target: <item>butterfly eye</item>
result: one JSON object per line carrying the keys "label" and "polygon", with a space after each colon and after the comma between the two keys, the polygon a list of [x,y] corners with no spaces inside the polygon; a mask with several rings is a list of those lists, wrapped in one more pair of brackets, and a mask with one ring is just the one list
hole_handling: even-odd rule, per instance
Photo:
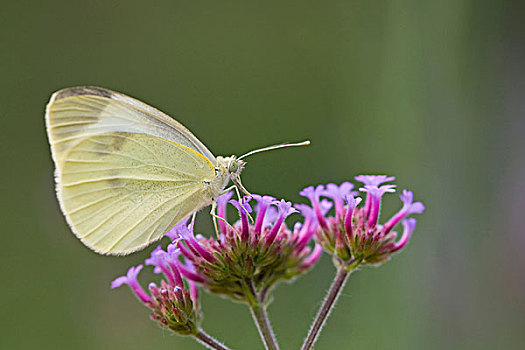
{"label": "butterfly eye", "polygon": [[231,173],[236,173],[239,169],[239,164],[238,162],[234,160],[235,161],[231,161],[228,166],[228,172]]}
{"label": "butterfly eye", "polygon": [[219,169],[216,167],[214,168],[215,172],[215,176],[217,176],[219,173]]}

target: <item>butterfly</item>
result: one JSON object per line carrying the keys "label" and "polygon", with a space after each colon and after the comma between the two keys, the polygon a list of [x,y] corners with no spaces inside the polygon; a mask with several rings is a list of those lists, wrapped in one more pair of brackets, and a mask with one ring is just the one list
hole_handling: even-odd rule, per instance
{"label": "butterfly", "polygon": [[62,212],[75,235],[88,247],[100,254],[125,255],[141,249],[158,240],[174,226],[190,215],[211,204],[213,213],[216,199],[223,193],[230,180],[237,191],[249,194],[241,182],[240,175],[245,165],[242,158],[258,152],[284,147],[308,145],[309,141],[271,146],[252,151],[240,157],[232,156],[215,156],[184,126],[162,112],[129,96],[99,87],[82,86],[63,89],[54,93],[46,107],[45,119],[52,157],[56,166],[55,176],[57,195]]}

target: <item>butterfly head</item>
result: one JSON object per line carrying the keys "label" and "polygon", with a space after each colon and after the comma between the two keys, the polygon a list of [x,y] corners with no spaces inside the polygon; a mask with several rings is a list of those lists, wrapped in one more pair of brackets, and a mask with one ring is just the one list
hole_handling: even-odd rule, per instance
{"label": "butterfly head", "polygon": [[240,159],[233,155],[229,157],[217,157],[218,166],[221,170],[219,171],[227,176],[227,181],[231,180],[235,186],[245,194],[249,195],[249,192],[243,187],[241,182],[240,175],[245,166],[246,162]]}
{"label": "butterfly head", "polygon": [[241,173],[245,166],[246,162],[237,158],[235,157],[237,156],[230,156],[232,157],[228,157],[229,162],[227,168],[228,172],[232,178],[236,177],[239,178]]}

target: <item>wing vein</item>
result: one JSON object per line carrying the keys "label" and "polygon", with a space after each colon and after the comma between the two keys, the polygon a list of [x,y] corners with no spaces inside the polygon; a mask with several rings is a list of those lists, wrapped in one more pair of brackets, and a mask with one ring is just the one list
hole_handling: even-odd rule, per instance
{"label": "wing vein", "polygon": [[111,206],[115,206],[118,203],[128,198],[132,194],[128,194],[123,196],[116,201],[100,208],[96,211],[92,213],[90,215],[75,223],[76,225],[80,225],[87,221],[92,219],[95,216],[99,214],[106,209]]}
{"label": "wing vein", "polygon": [[[150,211],[128,229],[109,249],[112,249],[125,238],[127,234],[150,216],[158,209],[168,203],[181,197],[181,194],[170,198],[166,200],[157,205],[154,209]],[[171,206],[160,215],[158,219],[147,227],[145,231],[159,221],[169,212],[173,210],[174,206]],[[195,191],[185,195],[185,197],[188,197],[194,193]]]}

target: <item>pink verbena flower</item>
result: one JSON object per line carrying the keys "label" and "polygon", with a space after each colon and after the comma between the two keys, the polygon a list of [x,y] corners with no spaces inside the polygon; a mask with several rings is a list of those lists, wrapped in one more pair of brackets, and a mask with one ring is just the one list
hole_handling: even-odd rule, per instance
{"label": "pink verbena flower", "polygon": [[137,277],[143,266],[131,267],[126,275],[118,277],[111,283],[111,288],[117,288],[126,283],[138,298],[152,311],[151,318],[166,327],[182,335],[192,334],[196,331],[200,318],[200,310],[198,300],[198,289],[195,283],[191,280],[187,281],[187,288],[184,282],[179,267],[180,263],[178,260],[179,250],[176,246],[176,243],[171,243],[165,251],[159,246],[152,252],[150,258],[145,260],[146,265],[150,265],[154,266],[154,273],[163,273],[165,280],[160,281],[160,287],[155,283],[150,283],[148,287],[149,293],[144,290],[139,283]]}
{"label": "pink verbena flower", "polygon": [[[351,264],[355,266],[362,263],[367,264],[373,264],[385,262],[390,258],[392,254],[402,249],[407,244],[410,237],[415,228],[416,220],[412,218],[406,219],[409,214],[422,213],[426,207],[420,202],[413,202],[413,193],[405,189],[400,196],[404,207],[383,225],[379,224],[379,218],[382,196],[387,193],[394,193],[396,185],[382,184],[391,181],[395,178],[384,175],[360,175],[355,178],[365,185],[358,190],[367,194],[364,206],[357,208],[362,199],[356,196],[358,192],[353,191],[353,184],[346,182],[338,186],[333,184],[306,187],[300,194],[308,198],[312,206],[297,205],[314,231],[316,240],[325,250],[336,258],[337,263]],[[327,215],[330,207],[322,197],[328,198],[334,203],[335,215]],[[397,239],[397,233],[392,229],[401,222],[404,229],[401,238]]]}
{"label": "pink verbena flower", "polygon": [[[296,212],[291,203],[268,196],[252,195],[257,203],[255,209],[256,215],[254,223],[250,223],[249,213],[253,211],[251,204],[253,198],[245,197],[239,201],[230,199],[232,194],[228,193],[218,198],[219,238],[208,238],[193,233],[193,226],[186,221],[173,228],[180,240],[179,247],[184,259],[184,268],[180,268],[181,273],[187,278],[199,283],[212,292],[229,296],[237,300],[247,301],[247,282],[264,295],[280,280],[289,280],[310,269],[320,257],[322,250],[318,244],[313,249],[308,246],[314,233],[310,228],[311,223],[307,221],[303,224],[296,224],[294,229],[290,230],[285,223],[285,219],[291,214]],[[234,206],[239,213],[239,220],[232,224],[227,223],[226,208],[228,203]]]}

